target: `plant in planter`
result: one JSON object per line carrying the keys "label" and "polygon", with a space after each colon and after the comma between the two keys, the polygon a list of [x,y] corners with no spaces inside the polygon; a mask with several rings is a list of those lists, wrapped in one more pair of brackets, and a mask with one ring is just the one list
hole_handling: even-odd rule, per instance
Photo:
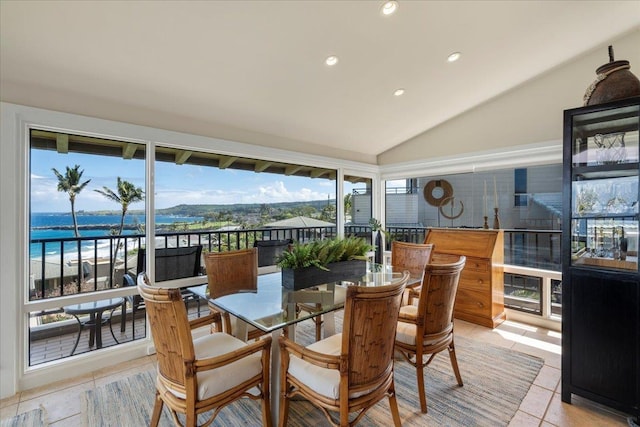
{"label": "plant in planter", "polygon": [[299,289],[323,283],[358,278],[364,275],[366,267],[366,253],[372,250],[372,246],[367,243],[365,239],[354,237],[348,237],[341,239],[333,239],[319,240],[304,244],[296,243],[278,257],[277,264],[282,270],[283,286],[292,289]]}

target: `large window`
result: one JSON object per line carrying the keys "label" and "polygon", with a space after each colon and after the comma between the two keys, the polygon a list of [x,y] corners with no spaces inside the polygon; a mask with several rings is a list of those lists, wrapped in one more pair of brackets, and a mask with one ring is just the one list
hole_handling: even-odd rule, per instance
{"label": "large window", "polygon": [[[148,193],[145,181],[147,144],[33,130],[30,137],[29,301],[41,301],[43,309],[29,312],[29,366],[146,337],[145,312],[134,296],[106,292],[135,284],[136,273],[145,270],[158,282],[177,280],[176,286],[199,284],[206,280],[201,255],[208,251],[223,251],[252,247],[259,241],[272,240],[303,241],[336,236],[337,170],[223,155],[209,152],[187,150],[158,145],[154,153],[152,194]],[[200,302],[185,292],[185,302],[192,315],[200,315]],[[145,216],[147,202],[154,208],[151,218]],[[98,328],[99,336],[92,336],[96,322],[105,324]],[[147,259],[154,262],[154,269],[147,268]],[[152,255],[148,254],[150,246],[156,248]],[[178,257],[182,261],[168,265]],[[64,303],[55,301],[66,296]]]}
{"label": "large window", "polygon": [[[30,137],[29,289],[28,296],[29,301],[45,300],[89,294],[96,294],[94,302],[68,300],[29,314],[29,366],[146,336],[144,326],[140,325],[136,334],[132,328],[119,330],[117,334],[104,334],[104,342],[92,333],[93,324],[101,318],[111,326],[119,321],[124,328],[128,306],[126,297],[99,296],[104,291],[124,286],[122,278],[128,253],[135,252],[140,245],[145,222],[145,146],[137,143],[101,139],[78,135],[32,130]],[[106,313],[89,307],[92,303],[95,307],[103,303]]]}
{"label": "large window", "polygon": [[562,205],[562,164],[434,176],[419,177],[402,180],[388,181],[386,189],[386,228],[391,239],[422,242],[427,227],[448,227],[481,228],[486,226],[493,229],[496,225],[504,231],[504,254],[505,264],[527,269],[550,270],[550,274],[538,276],[523,274],[505,274],[505,304],[509,307],[530,313],[543,314],[559,314],[560,301],[559,282],[550,282],[549,277],[561,271],[560,232]]}

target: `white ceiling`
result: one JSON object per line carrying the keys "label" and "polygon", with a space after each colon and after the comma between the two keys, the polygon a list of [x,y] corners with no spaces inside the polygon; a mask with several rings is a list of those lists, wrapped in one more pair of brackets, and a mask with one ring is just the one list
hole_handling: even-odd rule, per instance
{"label": "white ceiling", "polygon": [[[0,1],[0,76],[2,84],[34,85],[72,94],[88,94],[105,102],[122,104],[271,135],[370,155],[380,153],[640,25],[640,1],[399,1],[399,10],[388,18],[380,14],[381,1],[44,1]],[[339,55],[339,63],[331,69],[322,62],[329,54]],[[460,61],[447,64],[446,57],[455,50],[463,53]],[[401,87],[407,90],[402,97],[393,97],[393,91]]]}

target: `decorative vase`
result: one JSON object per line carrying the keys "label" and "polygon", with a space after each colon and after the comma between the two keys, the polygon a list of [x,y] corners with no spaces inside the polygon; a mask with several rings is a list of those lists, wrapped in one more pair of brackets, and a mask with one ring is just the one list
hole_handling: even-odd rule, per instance
{"label": "decorative vase", "polygon": [[287,289],[295,290],[304,289],[312,286],[341,281],[354,281],[361,280],[366,273],[366,260],[351,260],[327,264],[328,271],[313,267],[299,268],[293,269],[287,268],[283,268],[281,272],[282,276],[282,285]]}
{"label": "decorative vase", "polygon": [[630,70],[630,66],[629,61],[625,60],[614,61],[613,46],[608,46],[610,62],[601,66],[596,69],[597,78],[587,89],[584,96],[584,105],[594,105],[636,96],[640,95],[640,81]]}
{"label": "decorative vase", "polygon": [[375,255],[375,263],[378,264],[382,264],[383,257],[382,238],[381,233],[378,229],[375,236],[375,240],[374,244],[376,248]]}

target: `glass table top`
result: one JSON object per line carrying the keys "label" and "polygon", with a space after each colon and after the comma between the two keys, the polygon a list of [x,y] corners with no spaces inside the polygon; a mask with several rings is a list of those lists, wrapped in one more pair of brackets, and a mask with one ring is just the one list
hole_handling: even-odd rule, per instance
{"label": "glass table top", "polygon": [[367,272],[360,281],[343,281],[314,286],[309,288],[299,290],[287,289],[282,286],[282,276],[281,272],[266,274],[258,276],[257,290],[237,293],[212,299],[209,294],[208,286],[204,285],[188,288],[191,292],[209,301],[217,307],[241,319],[259,329],[266,332],[270,332],[296,323],[318,315],[343,308],[346,295],[346,291],[349,286],[378,286],[387,285],[396,280],[401,280],[402,272],[392,271],[390,266],[379,271]]}

